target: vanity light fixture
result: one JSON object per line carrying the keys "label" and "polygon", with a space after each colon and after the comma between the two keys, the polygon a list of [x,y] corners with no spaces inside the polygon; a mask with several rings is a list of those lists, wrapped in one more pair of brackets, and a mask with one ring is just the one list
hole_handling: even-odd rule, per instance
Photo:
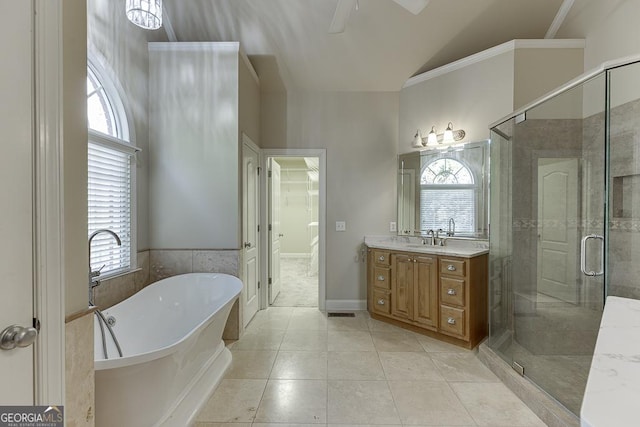
{"label": "vanity light fixture", "polygon": [[162,25],[162,0],[126,0],[126,16],[132,23],[144,29],[153,30],[159,29]]}
{"label": "vanity light fixture", "polygon": [[440,149],[444,149],[456,145],[461,145],[460,141],[465,137],[466,133],[463,129],[454,130],[451,122],[449,122],[445,131],[441,134],[437,134],[435,130],[435,126],[432,126],[431,130],[427,136],[423,138],[420,129],[417,130],[412,143],[413,148],[422,148],[426,147],[431,149],[435,148]]}

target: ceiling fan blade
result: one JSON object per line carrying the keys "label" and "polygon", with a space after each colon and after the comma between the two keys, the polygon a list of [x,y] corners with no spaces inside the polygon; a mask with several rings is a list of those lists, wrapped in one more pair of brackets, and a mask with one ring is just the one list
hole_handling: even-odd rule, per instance
{"label": "ceiling fan blade", "polygon": [[430,0],[392,0],[413,14],[418,15],[428,4]]}
{"label": "ceiling fan blade", "polygon": [[357,0],[338,0],[332,21],[329,28],[329,33],[334,34],[341,33],[345,31],[348,20],[352,11],[355,7]]}

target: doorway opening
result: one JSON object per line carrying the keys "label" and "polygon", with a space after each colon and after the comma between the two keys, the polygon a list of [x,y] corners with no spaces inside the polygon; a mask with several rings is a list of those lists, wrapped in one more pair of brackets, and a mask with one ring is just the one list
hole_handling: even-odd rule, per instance
{"label": "doorway opening", "polygon": [[324,304],[324,150],[302,150],[278,152],[271,151],[264,156],[267,173],[265,214],[268,231],[266,258],[267,286],[264,293],[263,308],[272,307],[315,307],[323,311]]}

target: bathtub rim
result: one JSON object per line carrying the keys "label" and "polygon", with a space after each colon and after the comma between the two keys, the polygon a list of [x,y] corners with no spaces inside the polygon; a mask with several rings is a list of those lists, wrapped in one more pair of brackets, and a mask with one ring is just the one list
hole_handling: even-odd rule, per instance
{"label": "bathtub rim", "polygon": [[[211,313],[208,317],[195,326],[185,335],[179,340],[169,345],[149,351],[129,356],[105,359],[103,358],[96,358],[97,354],[94,354],[94,371],[114,369],[129,366],[133,366],[158,359],[177,351],[186,345],[189,338],[195,333],[211,322],[215,314],[231,303],[235,303],[241,293],[243,287],[243,283],[238,277],[223,273],[187,273],[168,277],[152,283],[140,291],[119,303],[105,310],[105,312],[126,302],[128,299],[150,287],[167,280],[178,277],[195,276],[222,276],[226,278],[232,278],[231,282],[239,286],[237,290],[224,301],[216,311]],[[94,340],[96,339],[94,334]]]}

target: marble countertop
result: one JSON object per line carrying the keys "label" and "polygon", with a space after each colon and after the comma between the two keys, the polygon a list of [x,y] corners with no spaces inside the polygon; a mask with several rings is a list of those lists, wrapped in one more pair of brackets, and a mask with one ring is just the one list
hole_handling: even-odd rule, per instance
{"label": "marble countertop", "polygon": [[454,239],[450,238],[446,240],[445,246],[440,246],[422,245],[422,238],[414,237],[386,236],[365,236],[365,244],[369,247],[383,249],[439,255],[446,255],[459,257],[470,258],[488,253],[488,242],[485,240],[468,240]]}
{"label": "marble countertop", "polygon": [[581,410],[581,427],[637,426],[640,424],[640,300],[617,297],[607,297],[598,335]]}

